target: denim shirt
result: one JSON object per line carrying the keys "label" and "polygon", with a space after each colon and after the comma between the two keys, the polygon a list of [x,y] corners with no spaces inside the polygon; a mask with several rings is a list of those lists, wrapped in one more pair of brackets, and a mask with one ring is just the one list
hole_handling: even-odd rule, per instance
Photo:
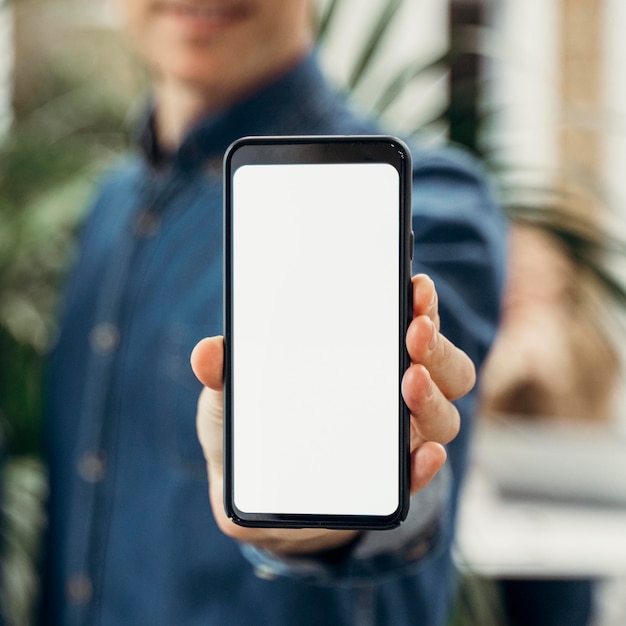
{"label": "denim shirt", "polygon": [[[195,430],[195,413],[200,387],[189,366],[190,351],[201,337],[222,333],[222,155],[233,139],[250,134],[347,134],[379,132],[373,124],[356,118],[323,80],[313,55],[268,86],[218,116],[198,123],[174,155],[160,155],[147,119],[135,154],[122,162],[104,181],[82,230],[81,245],[68,282],[58,338],[49,363],[46,436],[50,474],[49,523],[43,609],[45,624],[255,625],[444,624],[452,587],[450,546],[456,499],[464,468],[475,398],[473,393],[458,402],[463,421],[462,433],[449,447],[449,468],[412,505],[408,521],[395,532],[366,533],[354,546],[307,558],[279,560],[269,553],[239,545],[219,532],[209,506],[205,465]],[[503,278],[504,238],[501,218],[478,167],[468,156],[449,149],[414,149],[414,271],[429,272],[438,286],[443,332],[467,352],[478,366],[483,360],[495,333]]]}

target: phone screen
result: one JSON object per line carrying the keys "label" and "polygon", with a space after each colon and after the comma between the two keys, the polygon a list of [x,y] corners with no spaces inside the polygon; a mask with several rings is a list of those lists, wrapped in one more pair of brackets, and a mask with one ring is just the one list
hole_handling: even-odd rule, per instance
{"label": "phone screen", "polygon": [[348,527],[396,525],[406,512],[408,415],[400,394],[401,377],[407,364],[404,336],[410,317],[410,247],[408,234],[407,169],[410,159],[407,149],[394,138],[255,138],[240,140],[226,156],[226,388],[226,506],[230,516],[243,524]]}

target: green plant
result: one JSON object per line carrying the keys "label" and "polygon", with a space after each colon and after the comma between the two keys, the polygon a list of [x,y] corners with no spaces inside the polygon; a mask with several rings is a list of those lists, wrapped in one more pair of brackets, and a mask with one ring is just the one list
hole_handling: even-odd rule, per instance
{"label": "green plant", "polygon": [[448,626],[506,626],[507,622],[498,587],[494,580],[477,575],[469,571],[465,571],[459,578],[459,585],[457,602]]}
{"label": "green plant", "polygon": [[0,565],[0,574],[3,583],[0,589],[0,611],[7,625],[25,626],[35,622],[35,605],[34,600],[37,596],[39,583],[36,565],[39,559],[40,538],[45,525],[42,503],[46,493],[46,473],[40,460],[32,456],[22,455],[11,457],[3,466],[0,475],[0,487],[2,495],[2,517],[3,521],[2,542],[2,559]]}
{"label": "green plant", "polygon": [[[99,172],[126,144],[124,128],[128,105],[103,78],[100,66],[86,61],[95,58],[90,49],[112,34],[99,30],[94,33],[79,33],[64,39],[51,51],[42,49],[35,59],[15,59],[20,67],[41,67],[41,74],[31,81],[38,86],[15,101],[15,121],[6,136],[0,138],[0,422],[3,452],[0,473],[1,526],[0,611],[6,624],[24,626],[34,622],[33,608],[38,589],[37,563],[39,556],[39,542],[44,523],[43,505],[46,492],[46,471],[41,459],[42,406],[45,354],[54,339],[54,322],[59,287],[72,256],[75,237],[96,176]],[[38,18],[40,6],[33,3],[19,3],[27,12],[20,14],[21,21]]]}

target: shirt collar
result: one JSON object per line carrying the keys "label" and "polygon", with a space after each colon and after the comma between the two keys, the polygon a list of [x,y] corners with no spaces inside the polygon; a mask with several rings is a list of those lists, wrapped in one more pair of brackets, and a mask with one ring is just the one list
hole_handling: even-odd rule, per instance
{"label": "shirt collar", "polygon": [[179,148],[173,155],[164,154],[159,148],[155,135],[153,109],[149,109],[140,125],[137,142],[144,157],[152,166],[167,164],[186,170],[195,169],[211,158],[221,157],[229,145],[238,138],[248,135],[283,135],[293,131],[293,127],[314,129],[317,122],[337,96],[328,86],[320,70],[315,54],[311,54],[291,70],[257,92],[217,115],[205,118],[192,127]]}

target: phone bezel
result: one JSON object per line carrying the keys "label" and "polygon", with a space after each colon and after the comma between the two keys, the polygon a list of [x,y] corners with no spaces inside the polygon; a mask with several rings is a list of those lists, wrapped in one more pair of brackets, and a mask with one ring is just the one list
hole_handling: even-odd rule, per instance
{"label": "phone bezel", "polygon": [[235,504],[233,477],[234,462],[233,445],[233,379],[231,349],[232,328],[233,264],[232,215],[233,177],[237,169],[244,165],[265,164],[350,163],[389,163],[398,171],[399,177],[399,283],[398,287],[399,309],[399,379],[411,362],[405,347],[405,334],[412,317],[411,261],[412,257],[411,204],[411,157],[409,149],[400,139],[387,135],[353,135],[349,136],[258,136],[244,137],[232,143],[224,155],[224,323],[225,337],[224,388],[224,504],[227,515],[237,524],[250,527],[364,529],[382,529],[396,527],[408,513],[410,477],[410,413],[403,400],[399,389],[399,482],[398,505],[395,511],[388,515],[339,515],[317,514],[255,513],[240,511]]}

